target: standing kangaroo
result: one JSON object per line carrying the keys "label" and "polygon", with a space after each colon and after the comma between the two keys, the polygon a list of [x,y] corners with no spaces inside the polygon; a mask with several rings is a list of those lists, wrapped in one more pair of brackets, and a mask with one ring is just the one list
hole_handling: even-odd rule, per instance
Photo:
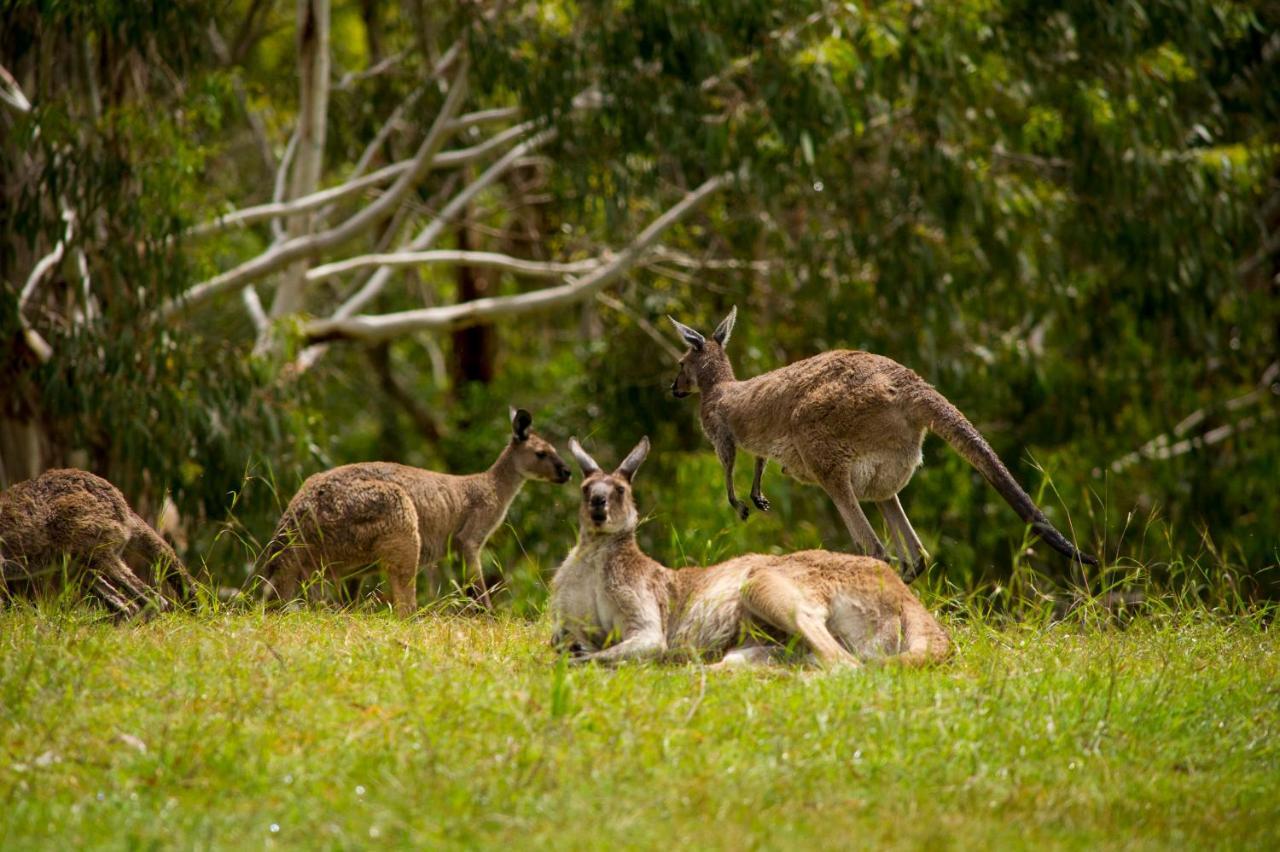
{"label": "standing kangaroo", "polygon": [[512,501],[528,478],[564,484],[572,474],[551,444],[529,430],[533,419],[528,411],[511,410],[512,438],[488,471],[459,477],[392,463],[374,462],[346,465],[308,477],[289,504],[260,560],[268,594],[286,600],[296,597],[304,580],[320,574],[339,582],[366,565],[380,562],[387,573],[393,606],[398,616],[409,616],[416,607],[416,584],[419,565],[427,566],[432,587],[436,586],[436,564],[452,547],[461,555],[467,572],[479,583],[485,606],[490,604],[484,584],[480,556],[483,546],[503,520]]}
{"label": "standing kangaroo", "polygon": [[756,456],[751,499],[762,512],[771,508],[760,487],[766,459],[779,459],[784,474],[821,486],[834,501],[856,545],[874,557],[885,558],[885,549],[858,503],[863,500],[875,501],[887,524],[904,581],[910,582],[922,571],[926,554],[897,497],[922,461],[924,432],[934,431],[972,464],[1044,541],[1066,557],[1095,566],[1098,560],[1081,552],[1054,528],[968,419],[941,394],[910,369],[886,357],[859,351],[837,350],[823,353],[747,380],[737,381],[725,350],[736,320],[736,306],[708,339],[695,330],[669,317],[688,345],[671,388],[677,399],[701,392],[700,420],[723,466],[729,503],[746,520],[750,508],[736,497],[733,479],[736,449],[739,445]]}
{"label": "standing kangaroo", "polygon": [[[783,555],[750,554],[707,568],[672,571],[644,554],[634,538],[638,520],[631,482],[650,449],[645,437],[612,474],[606,474],[573,438],[569,448],[584,472],[578,542],[553,577],[550,605],[555,623],[553,644],[561,649],[578,648],[575,662],[613,662],[659,658],[671,652],[702,657],[725,653],[725,663],[766,659],[790,637],[801,640],[822,664],[858,665],[860,659],[887,657],[904,664],[921,664],[946,658],[951,648],[946,632],[885,563],[871,558],[816,550]],[[755,631],[778,641],[774,646],[742,644]]]}
{"label": "standing kangaroo", "polygon": [[0,493],[0,592],[46,586],[55,574],[54,564],[65,556],[89,572],[91,587],[111,609],[124,618],[136,615],[147,605],[166,610],[174,597],[186,598],[194,589],[194,581],[171,547],[130,507],[121,492],[105,479],[78,469],[53,469]]}

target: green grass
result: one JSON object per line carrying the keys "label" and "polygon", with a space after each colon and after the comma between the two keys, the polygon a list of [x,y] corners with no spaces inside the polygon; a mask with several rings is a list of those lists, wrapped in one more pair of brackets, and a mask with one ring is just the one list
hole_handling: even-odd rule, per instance
{"label": "green grass", "polygon": [[958,652],[953,662],[931,670],[874,669],[829,673],[803,668],[721,673],[691,665],[566,668],[547,649],[547,625],[515,619],[427,615],[406,624],[379,613],[211,613],[119,626],[94,620],[89,609],[20,606],[0,613],[0,848],[180,846],[184,848],[442,846],[593,848],[662,846],[709,847],[1225,847],[1273,847],[1280,818],[1280,644],[1261,616],[1227,617],[1200,610],[1148,614],[1121,628],[1083,615],[1061,624],[952,621]]}

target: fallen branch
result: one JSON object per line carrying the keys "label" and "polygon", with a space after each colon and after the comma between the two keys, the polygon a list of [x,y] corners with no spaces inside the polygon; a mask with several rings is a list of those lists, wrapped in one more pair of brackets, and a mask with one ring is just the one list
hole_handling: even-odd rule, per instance
{"label": "fallen branch", "polygon": [[562,285],[512,296],[484,298],[454,305],[413,310],[389,314],[313,321],[305,327],[306,336],[313,342],[342,339],[381,341],[403,334],[426,330],[451,330],[497,319],[553,309],[576,303],[595,295],[632,267],[651,247],[666,230],[684,217],[704,200],[727,184],[731,176],[723,174],[707,180],[646,227],[627,248],[581,278]]}

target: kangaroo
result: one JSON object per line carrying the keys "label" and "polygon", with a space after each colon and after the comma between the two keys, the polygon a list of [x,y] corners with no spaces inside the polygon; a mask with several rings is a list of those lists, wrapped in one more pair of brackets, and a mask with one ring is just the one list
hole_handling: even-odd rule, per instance
{"label": "kangaroo", "polygon": [[926,430],[939,435],[972,464],[1044,541],[1070,559],[1097,566],[1095,557],[1082,553],[1055,528],[1016,481],[972,423],[940,393],[910,369],[886,357],[860,351],[832,350],[747,380],[737,381],[725,350],[736,321],[736,306],[709,338],[668,316],[688,346],[670,390],[680,399],[697,390],[701,394],[700,419],[724,469],[728,501],[744,521],[751,510],[735,493],[733,475],[738,445],[756,456],[750,498],[761,511],[770,510],[761,482],[767,458],[780,460],[784,475],[821,486],[834,501],[856,545],[872,557],[885,558],[885,549],[858,503],[863,500],[875,501],[887,525],[905,582],[910,582],[923,570],[927,554],[903,510],[898,496],[922,462],[922,446]]}
{"label": "kangaroo", "polygon": [[799,639],[821,664],[858,666],[862,660],[892,656],[897,663],[922,664],[943,659],[951,652],[948,635],[886,563],[872,558],[814,550],[779,556],[754,553],[703,569],[671,570],[646,555],[636,543],[637,512],[631,482],[650,449],[646,436],[610,475],[572,438],[568,446],[584,472],[577,543],[553,576],[550,604],[554,622],[553,647],[576,651],[573,661],[608,663],[683,655],[710,657],[728,652],[721,663],[752,662],[771,655],[771,647],[742,643],[752,632],[761,632],[776,640]]}
{"label": "kangaroo", "polygon": [[372,462],[346,465],[310,476],[288,505],[260,561],[268,596],[288,600],[296,597],[304,579],[321,573],[338,582],[365,566],[380,562],[386,571],[395,613],[405,618],[415,610],[418,566],[426,566],[433,589],[437,583],[436,566],[452,545],[462,557],[467,573],[479,583],[483,604],[491,605],[484,583],[480,555],[484,544],[505,518],[509,506],[528,478],[564,484],[572,474],[551,444],[530,431],[532,417],[527,410],[511,410],[512,437],[489,470],[468,476],[455,476],[392,463]]}
{"label": "kangaroo", "polygon": [[89,572],[90,586],[108,607],[123,617],[133,617],[149,604],[162,611],[194,590],[194,580],[171,547],[129,506],[122,493],[108,481],[84,470],[55,468],[0,493],[0,591],[32,590],[48,583],[55,573],[50,567],[65,557]]}

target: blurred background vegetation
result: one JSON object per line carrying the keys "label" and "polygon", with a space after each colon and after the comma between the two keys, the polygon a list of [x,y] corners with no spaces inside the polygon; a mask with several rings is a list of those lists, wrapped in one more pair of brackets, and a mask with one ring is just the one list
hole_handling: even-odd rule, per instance
{"label": "blurred background vegetation", "polygon": [[[87,467],[115,481],[150,520],[171,493],[186,558],[237,584],[302,477],[339,463],[380,458],[460,473],[485,468],[508,437],[507,404],[533,409],[536,429],[561,445],[574,433],[606,464],[648,433],[656,448],[639,480],[643,544],[673,566],[756,550],[851,546],[835,511],[821,491],[766,473],[773,513],[738,522],[724,501],[718,465],[697,424],[696,401],[669,397],[677,343],[664,314],[708,331],[734,304],[740,313],[730,350],[740,379],[834,347],[869,349],[913,366],[969,415],[1056,524],[1111,561],[1111,571],[1160,582],[1193,564],[1209,585],[1228,578],[1245,598],[1277,595],[1280,433],[1276,427],[1280,316],[1280,4],[1179,0],[1143,3],[915,2],[460,2],[333,0],[131,3],[6,1],[0,19],[0,234],[0,486],[60,464]],[[546,261],[610,260],[688,192],[721,174],[732,175],[604,287],[546,309],[452,322],[376,337],[318,324],[369,281],[370,269],[298,283],[320,263],[395,249],[438,221],[433,247]],[[930,574],[968,588],[1005,582],[1024,563],[1050,586],[1067,568],[1043,547],[1026,552],[1022,526],[992,488],[936,438],[902,501],[936,560]],[[383,216],[298,260],[169,311],[170,300],[289,241],[330,228],[394,193],[388,179],[314,212],[192,232],[229,211],[301,197],[412,157],[465,81],[451,151],[495,142],[490,155],[422,175]],[[522,607],[541,601],[540,583],[575,540],[576,487],[532,483],[517,500],[488,553]],[[462,261],[397,266],[356,314],[378,316],[536,291],[565,282]],[[447,216],[441,211],[517,142],[555,128]]]}

